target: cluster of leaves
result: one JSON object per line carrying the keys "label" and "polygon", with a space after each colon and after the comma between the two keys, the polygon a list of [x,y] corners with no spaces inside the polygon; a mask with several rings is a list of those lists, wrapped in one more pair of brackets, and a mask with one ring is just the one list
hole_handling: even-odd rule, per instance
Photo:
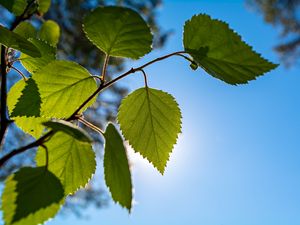
{"label": "cluster of leaves", "polygon": [[[138,1],[126,0],[121,1],[117,0],[52,0],[49,10],[44,15],[34,15],[26,21],[33,24],[36,29],[42,27],[45,20],[53,20],[60,26],[60,35],[59,42],[57,46],[57,58],[75,61],[90,71],[90,73],[98,73],[99,69],[105,57],[104,53],[100,51],[86,38],[82,29],[82,17],[77,15],[85,15],[96,6],[104,6],[108,4],[112,5],[123,6],[136,10],[147,22],[150,27],[154,37],[153,44],[154,49],[162,47],[172,32],[164,29],[159,26],[157,19],[157,15],[162,4],[162,0],[142,0]],[[99,127],[104,128],[107,121],[115,121],[117,110],[123,97],[128,94],[127,86],[123,84],[112,85],[103,95],[99,95],[95,103],[85,111],[85,118]],[[78,200],[83,205],[96,204],[101,206],[106,205],[107,200],[101,201],[97,198],[93,197],[92,193],[99,194],[95,192],[103,191],[101,185],[95,185],[94,180],[90,183],[89,188],[91,195],[81,195],[81,192],[69,198],[67,204],[67,208],[74,212],[78,213]],[[34,165],[33,160],[30,160],[32,153],[28,152],[19,156],[5,165],[0,172],[0,182],[4,181],[7,176],[17,168],[26,165]],[[4,153],[13,147],[16,148],[24,145],[23,139],[29,141],[28,136],[14,125],[11,125],[8,130],[9,139],[2,148]],[[127,59],[118,57],[111,57],[109,66],[107,72],[107,80],[111,79],[111,75],[121,73],[126,69],[124,66]],[[8,27],[13,24],[15,19],[10,12],[0,5],[0,23],[4,24]],[[98,145],[96,153],[97,157],[102,158],[103,148],[103,139],[96,133],[89,129],[89,132],[94,141],[93,145]],[[14,84],[18,78],[16,73],[11,73],[8,82],[8,87]],[[15,66],[26,75],[29,75],[20,63],[16,63]],[[97,199],[97,201],[90,201],[90,199]],[[107,198],[107,195],[101,197]]]}
{"label": "cluster of leaves", "polygon": [[[0,43],[5,46],[5,54],[10,47],[21,52],[20,61],[32,76],[28,78],[24,77],[13,86],[8,93],[7,102],[10,117],[19,128],[37,138],[34,142],[19,149],[14,150],[0,160],[0,166],[14,156],[37,146],[36,167],[24,167],[7,178],[2,196],[2,207],[5,224],[40,224],[56,215],[66,197],[85,187],[95,172],[96,166],[95,154],[92,147],[93,138],[77,124],[81,123],[99,132],[105,140],[104,164],[105,181],[111,193],[113,200],[130,211],[132,206],[132,186],[131,173],[123,137],[131,145],[135,152],[139,153],[151,163],[159,172],[163,174],[171,152],[181,131],[181,112],[174,98],[168,93],[148,87],[146,75],[144,68],[172,56],[178,56],[190,62],[191,67],[194,71],[200,66],[209,74],[229,84],[243,84],[275,68],[275,64],[269,62],[253,51],[250,46],[243,42],[240,36],[230,29],[227,24],[204,14],[195,15],[184,24],[183,50],[153,60],[137,68],[133,68],[110,81],[106,81],[106,71],[111,57],[120,57],[138,59],[151,51],[153,35],[148,25],[138,13],[128,8],[109,6],[96,8],[84,18],[83,29],[88,39],[106,55],[101,76],[92,75],[85,68],[74,62],[56,59],[59,26],[54,21],[46,21],[38,32],[33,32],[31,25],[23,21],[13,32],[0,25]],[[145,87],[136,90],[123,99],[117,117],[122,135],[115,124],[109,123],[104,131],[84,119],[83,112],[94,103],[97,95],[121,79],[136,72],[141,72],[145,79]],[[44,1],[35,1],[29,9],[39,12],[43,7]],[[8,69],[13,67],[13,62],[5,61],[5,65]],[[4,6],[16,13],[15,8],[4,4]],[[28,4],[21,15],[28,11]],[[16,4],[22,0],[14,0]]]}
{"label": "cluster of leaves", "polygon": [[[43,25],[45,20],[53,20],[60,26],[60,36],[56,54],[59,59],[71,60],[76,62],[88,69],[92,74],[96,74],[101,66],[105,56],[103,52],[98,50],[86,37],[82,29],[82,17],[77,15],[85,15],[96,6],[114,5],[126,7],[136,10],[145,20],[150,27],[153,34],[153,49],[162,48],[172,33],[171,29],[165,29],[160,26],[157,20],[157,16],[160,8],[163,4],[163,0],[121,0],[52,0],[49,10],[44,15],[33,15],[27,22],[33,24],[38,31]],[[115,121],[118,108],[123,97],[128,94],[127,85],[123,83],[112,85],[104,94],[97,96],[96,102],[84,112],[85,119],[92,122],[95,125],[103,129],[108,121]],[[86,208],[92,205],[100,208],[108,206],[110,201],[109,193],[103,185],[99,185],[99,178],[94,176],[85,188],[68,197],[60,214],[69,215],[72,213],[79,217],[83,216]],[[34,157],[35,151],[27,151],[26,153],[18,155],[3,166],[0,171],[0,182],[3,182],[13,172],[24,166],[31,166],[35,165]],[[1,154],[5,154],[13,148],[17,148],[33,140],[32,138],[21,130],[15,124],[11,124],[8,128],[5,144],[2,148]],[[110,80],[112,75],[124,72],[127,59],[118,57],[110,57],[109,66],[106,74],[107,80]],[[87,127],[85,128],[93,139],[93,146],[98,160],[103,160],[103,139],[98,133]],[[0,23],[5,24],[8,28],[13,23],[15,19],[9,11],[0,5]],[[19,79],[15,71],[9,74],[8,88]],[[28,73],[19,62],[13,65],[27,76]],[[96,173],[102,170],[98,166]]]}

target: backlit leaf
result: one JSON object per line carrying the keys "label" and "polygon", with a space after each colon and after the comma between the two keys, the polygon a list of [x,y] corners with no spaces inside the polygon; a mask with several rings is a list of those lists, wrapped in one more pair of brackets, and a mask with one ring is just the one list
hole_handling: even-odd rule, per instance
{"label": "backlit leaf", "polygon": [[39,57],[42,55],[41,54],[37,47],[23,37],[7,29],[0,25],[0,43],[6,46],[7,47],[15,49],[33,57]]}
{"label": "backlit leaf", "polygon": [[27,39],[38,48],[41,54],[41,57],[37,58],[35,58],[25,54],[21,54],[21,57],[20,57],[22,65],[31,73],[34,73],[56,59],[56,48],[50,45],[44,41],[33,38]]}
{"label": "backlit leaf", "polygon": [[87,36],[90,40],[93,43],[100,49],[110,56],[126,57],[134,59],[138,59],[151,51],[152,35],[148,26],[141,16],[136,12],[128,8],[110,6],[108,7],[99,7],[86,16],[84,20],[84,30]]}
{"label": "backlit leaf", "polygon": [[56,46],[59,41],[60,33],[60,28],[58,24],[55,21],[51,20],[46,20],[48,21],[44,22],[40,29],[39,34],[39,38],[45,41],[49,44],[53,46]]}
{"label": "backlit leaf", "polygon": [[36,30],[32,24],[26,21],[24,21],[20,23],[14,30],[14,32],[23,37],[26,39],[32,38],[36,38],[37,31]]}
{"label": "backlit leaf", "polygon": [[[74,62],[66,61],[53,61],[33,74],[32,78],[37,85],[42,102],[40,107],[41,117],[48,118],[67,118],[72,115],[77,108],[97,89],[96,82],[86,69]],[[22,105],[27,105],[30,112],[29,107],[33,107],[30,101],[22,102]],[[83,111],[95,101],[95,97],[81,110]],[[24,111],[22,115],[27,114]]]}
{"label": "backlit leaf", "polygon": [[125,138],[137,153],[138,152],[146,158],[158,169],[160,173],[163,173],[173,147],[181,130],[181,113],[177,103],[171,95],[159,90],[148,88],[140,88],[129,95],[123,100],[119,109],[118,118],[118,122],[120,123],[120,127]]}
{"label": "backlit leaf", "polygon": [[183,40],[185,51],[191,55],[198,64],[201,67],[208,73],[213,76],[230,84],[238,84],[247,83],[248,81],[256,79],[256,77],[262,75],[278,66],[261,57],[260,55],[253,51],[251,47],[242,41],[241,37],[231,29],[229,28],[228,24],[218,20],[212,19],[209,15],[201,14],[192,17],[192,19],[186,22],[184,28],[184,38]]}
{"label": "backlit leaf", "polygon": [[[17,103],[19,98],[20,98],[25,87],[26,83],[24,80],[20,80],[13,85],[8,93],[7,100],[8,109],[10,114],[10,118],[14,120],[14,123],[26,133],[30,134],[31,135],[36,138],[40,137],[45,127],[41,123],[44,122],[48,120],[48,119],[37,117],[18,116],[14,117],[13,118],[12,113]],[[32,109],[35,110],[37,109]]]}
{"label": "backlit leaf", "polygon": [[3,217],[6,225],[30,225],[43,223],[56,214],[64,200],[64,191],[62,185],[57,177],[46,169],[47,168],[43,166],[38,168],[25,167],[8,177],[6,181],[2,196],[2,203]]}
{"label": "backlit leaf", "polygon": [[113,200],[118,203],[122,206],[127,208],[130,212],[132,201],[132,189],[131,176],[127,157],[125,148],[121,137],[119,133],[116,129],[113,124],[109,123],[104,134],[105,138],[105,143],[104,166],[104,171],[106,184],[110,190]]}
{"label": "backlit leaf", "polygon": [[62,120],[55,120],[51,121],[48,121],[43,123],[46,127],[51,128],[54,132],[60,131],[65,133],[80,141],[85,142],[91,143],[92,141],[91,137],[88,134],[88,133],[81,128],[69,122]]}
{"label": "backlit leaf", "polygon": [[42,14],[46,13],[49,9],[51,5],[51,0],[38,0],[38,12],[42,13]]}
{"label": "backlit leaf", "polygon": [[[74,138],[74,137],[62,132],[57,132],[49,141],[45,143],[48,150],[49,156],[49,160],[48,169],[54,174],[58,177],[63,185],[66,194],[72,194],[80,188],[85,186],[91,178],[95,171],[96,167],[95,154],[90,143],[80,141]],[[37,165],[45,165],[45,151],[42,147],[38,148],[36,159]]]}
{"label": "backlit leaf", "polygon": [[24,11],[27,5],[27,0],[0,0],[0,5],[4,6],[6,9],[13,13],[17,16],[21,15]]}
{"label": "backlit leaf", "polygon": [[[36,117],[40,117],[40,112],[41,98],[38,90],[37,85],[34,80],[31,78],[26,81],[26,84],[21,94],[19,99],[18,99],[16,104],[11,113],[11,117],[19,116]],[[29,101],[31,105],[31,107],[28,107],[28,106]]]}

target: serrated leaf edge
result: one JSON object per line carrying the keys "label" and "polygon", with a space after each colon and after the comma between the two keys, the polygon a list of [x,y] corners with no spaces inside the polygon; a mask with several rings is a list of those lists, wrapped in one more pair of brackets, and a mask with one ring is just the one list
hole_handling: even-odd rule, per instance
{"label": "serrated leaf edge", "polygon": [[[148,51],[143,55],[135,58],[133,57],[128,57],[113,55],[112,57],[128,58],[131,59],[136,60],[140,59],[151,52],[153,49],[153,42],[154,34],[150,26],[149,25],[138,12],[131,8],[125,7],[121,7],[111,5],[107,6],[102,6],[95,8],[89,12],[90,13],[84,16],[83,21],[85,21],[86,17],[87,17],[92,13],[99,8],[105,8],[110,7],[119,8],[128,9],[136,13],[142,18],[146,25],[149,30],[149,32],[151,35],[151,39],[152,39],[150,47]],[[87,39],[96,47],[106,54],[107,54],[102,48],[98,47],[94,41],[88,36],[88,32],[85,30],[85,26],[84,24],[85,22],[83,22],[82,25],[82,29],[84,32]]]}
{"label": "serrated leaf edge", "polygon": [[[188,25],[193,19],[198,17],[200,16],[204,16],[211,20],[212,21],[218,22],[226,28],[234,33],[241,42],[245,44],[253,53],[270,64],[270,67],[273,67],[270,70],[263,73],[257,75],[252,79],[246,81],[242,83],[229,83],[232,85],[236,86],[240,85],[247,84],[251,81],[257,80],[257,78],[265,74],[270,72],[275,69],[280,65],[275,63],[274,63],[269,60],[265,58],[259,53],[255,50],[254,51],[253,46],[249,45],[247,42],[242,39],[241,35],[231,28],[228,23],[219,19],[215,19],[213,18],[209,15],[204,13],[199,13],[201,14],[196,14],[194,15],[189,19],[185,21],[183,28],[182,35],[183,33],[182,38],[183,48],[186,50],[184,46],[184,32],[186,25]],[[206,73],[211,74],[211,72],[200,64],[197,63],[199,67],[201,67]],[[209,57],[212,59],[215,59],[211,57]],[[221,80],[221,81],[225,82],[226,81]]]}
{"label": "serrated leaf edge", "polygon": [[[169,161],[171,153],[173,152],[174,148],[178,141],[179,136],[182,132],[182,114],[179,105],[174,97],[170,93],[157,89],[155,89],[169,95],[174,101],[176,104],[179,110],[180,116],[180,123],[179,132],[178,132],[174,143],[172,147],[171,151],[168,152],[168,157],[166,161],[166,163],[163,169],[164,170],[161,170],[152,163],[145,155],[138,151],[136,151],[128,139],[127,140],[122,129],[122,127],[119,121],[117,116],[117,123],[119,124],[120,130],[123,136],[130,147],[131,148],[135,151],[134,152],[139,154],[143,159],[147,160],[150,164],[156,168],[161,175],[164,175],[165,170]],[[122,104],[121,104],[118,110],[118,114],[119,114]],[[126,101],[125,100],[131,93],[124,98],[123,99],[122,101]],[[135,91],[138,90],[137,88]],[[151,88],[153,89],[155,88]]]}
{"label": "serrated leaf edge", "polygon": [[[107,171],[104,168],[104,179],[106,186],[109,191],[114,202],[116,203],[123,208],[125,208],[130,213],[131,213],[133,200],[134,199],[133,192],[132,172],[130,165],[130,161],[128,151],[125,145],[124,136],[118,132],[123,142],[124,150],[125,148],[125,153],[127,158],[128,166],[130,174],[131,186],[132,187],[131,194],[132,200],[130,206],[130,208],[128,208],[120,203],[120,201],[114,199],[116,198],[113,197],[113,193],[112,193],[110,188],[106,183],[106,176],[107,176],[105,171]],[[110,122],[106,125],[113,124],[115,126],[112,122]],[[104,148],[105,150],[106,141],[105,139]],[[103,169],[104,167],[104,157],[103,159]]]}

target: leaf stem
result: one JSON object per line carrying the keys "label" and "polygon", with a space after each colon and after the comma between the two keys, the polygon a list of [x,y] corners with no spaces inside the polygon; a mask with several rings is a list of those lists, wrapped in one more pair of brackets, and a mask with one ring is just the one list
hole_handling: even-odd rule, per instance
{"label": "leaf stem", "polygon": [[93,75],[91,76],[97,79],[101,82],[102,82],[102,78],[101,77],[96,75]]}
{"label": "leaf stem", "polygon": [[104,131],[98,127],[91,123],[85,120],[84,118],[80,117],[78,119],[81,123],[94,130],[98,132],[104,136]]}
{"label": "leaf stem", "polygon": [[101,84],[102,86],[105,82],[105,79],[107,67],[108,66],[109,58],[110,56],[107,54],[105,54],[104,64],[103,65],[101,77]]}
{"label": "leaf stem", "polygon": [[143,69],[139,70],[142,72],[144,79],[146,89],[147,87],[148,89],[148,86],[147,75]]}
{"label": "leaf stem", "polygon": [[178,54],[177,55],[182,57],[186,59],[188,61],[192,63],[194,63],[196,62],[192,59],[180,53]]}

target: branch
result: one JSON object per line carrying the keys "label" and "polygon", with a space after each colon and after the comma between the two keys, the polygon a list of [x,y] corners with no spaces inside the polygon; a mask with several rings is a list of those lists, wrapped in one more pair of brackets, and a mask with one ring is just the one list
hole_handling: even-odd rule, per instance
{"label": "branch", "polygon": [[[109,87],[121,79],[125,77],[138,71],[142,71],[144,76],[145,75],[143,69],[148,66],[156,62],[163,60],[172,56],[183,56],[180,54],[182,54],[186,53],[183,51],[178,51],[180,52],[175,52],[155,59],[141,66],[136,68],[132,68],[128,71],[122,74],[109,82],[100,85],[98,89],[85,101],[79,106],[79,108],[65,121],[78,120],[93,129],[95,128],[95,130],[103,134],[104,133],[100,128],[96,127],[87,121],[78,117],[78,112],[92,99],[99,93],[103,90]],[[6,155],[2,158],[0,160],[0,168],[11,158],[18,154],[22,153],[31,148],[43,145],[47,139],[49,137],[55,132],[51,131],[40,137],[40,138],[32,143],[18,149],[14,150]],[[92,125],[93,127],[89,126]]]}
{"label": "branch", "polygon": [[9,122],[8,123],[9,120],[7,116],[7,108],[6,110],[7,104],[7,60],[6,53],[7,49],[3,44],[1,47],[1,121],[0,140],[0,144],[2,147],[2,144]]}
{"label": "branch", "polygon": [[[7,111],[7,68],[8,64],[7,53],[7,48],[3,45],[1,45],[1,70],[0,68],[1,74],[1,113],[0,120],[1,118],[0,126],[1,124],[0,137],[0,146],[3,146],[2,145],[6,131],[10,122]],[[36,0],[32,0],[32,1],[28,3],[23,13],[18,17],[16,19],[13,23],[10,29],[10,31],[12,31],[23,21],[30,18],[34,13],[32,13],[28,15],[26,15],[31,6],[34,2]]]}
{"label": "branch", "polygon": [[98,94],[103,90],[109,87],[115,83],[119,80],[125,77],[138,71],[140,71],[144,69],[146,67],[156,62],[161,61],[165,59],[175,55],[180,56],[186,52],[183,51],[178,51],[155,59],[141,66],[136,68],[132,68],[128,71],[122,74],[109,82],[102,84],[87,100],[83,102],[75,112],[67,119],[68,121],[72,120],[76,118],[76,116],[82,108]]}
{"label": "branch", "polygon": [[0,168],[11,158],[19,154],[24,152],[29,149],[42,145],[47,139],[49,137],[55,132],[51,131],[47,133],[46,134],[35,141],[29,144],[18,149],[16,149],[7,154],[0,159]]}

